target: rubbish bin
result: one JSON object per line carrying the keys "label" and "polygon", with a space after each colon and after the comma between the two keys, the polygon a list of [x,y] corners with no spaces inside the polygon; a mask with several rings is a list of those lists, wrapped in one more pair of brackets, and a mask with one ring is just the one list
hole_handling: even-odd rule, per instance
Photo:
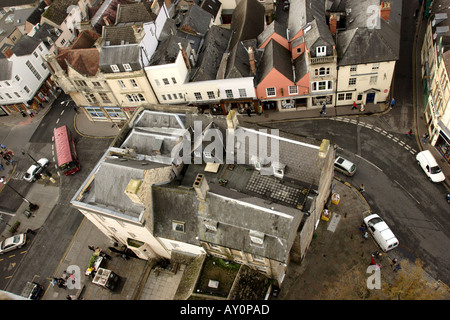
{"label": "rubbish bin", "polygon": [[333,194],[332,194],[331,198],[331,202],[336,205],[338,205],[340,201],[340,195],[336,193],[335,193]]}

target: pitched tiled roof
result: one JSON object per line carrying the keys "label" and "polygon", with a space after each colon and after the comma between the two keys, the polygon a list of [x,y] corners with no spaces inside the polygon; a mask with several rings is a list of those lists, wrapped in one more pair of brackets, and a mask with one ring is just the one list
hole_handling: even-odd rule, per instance
{"label": "pitched tiled roof", "polygon": [[57,25],[61,25],[66,18],[68,14],[67,10],[70,6],[74,6],[78,4],[78,0],[55,0],[48,8],[43,14],[43,18],[44,17],[53,22]]}
{"label": "pitched tiled roof", "polygon": [[146,3],[139,2],[141,3],[121,4],[118,6],[116,20],[116,24],[121,24],[137,22],[148,22],[156,20],[156,15],[151,12],[151,8],[152,2],[144,2]]}
{"label": "pitched tiled roof", "polygon": [[84,75],[89,76],[94,76],[97,74],[99,67],[99,52],[97,48],[91,48],[87,49],[79,49],[70,51],[67,53],[66,60],[69,65],[78,72]]}

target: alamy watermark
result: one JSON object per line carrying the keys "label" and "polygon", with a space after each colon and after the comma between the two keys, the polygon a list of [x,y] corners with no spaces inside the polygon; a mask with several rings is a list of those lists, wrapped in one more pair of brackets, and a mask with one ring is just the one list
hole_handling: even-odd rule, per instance
{"label": "alamy watermark", "polygon": [[261,174],[266,175],[272,175],[274,170],[273,166],[279,162],[279,129],[272,129],[269,134],[267,129],[252,130],[240,128],[234,129],[227,129],[224,137],[222,131],[216,128],[210,128],[204,131],[202,131],[202,121],[194,121],[194,134],[192,139],[191,135],[188,131],[182,136],[182,140],[172,149],[171,155],[173,159],[181,159],[184,164],[221,163],[219,164],[244,164],[253,165],[261,169]]}
{"label": "alamy watermark", "polygon": [[369,29],[379,29],[381,28],[380,24],[381,18],[380,13],[380,9],[378,5],[369,5],[367,8],[366,12],[368,16],[366,23],[366,27]]}
{"label": "alamy watermark", "polygon": [[379,265],[369,265],[367,269],[366,268],[366,273],[370,274],[370,275],[367,279],[366,283],[369,290],[377,289],[381,289],[381,270]]}

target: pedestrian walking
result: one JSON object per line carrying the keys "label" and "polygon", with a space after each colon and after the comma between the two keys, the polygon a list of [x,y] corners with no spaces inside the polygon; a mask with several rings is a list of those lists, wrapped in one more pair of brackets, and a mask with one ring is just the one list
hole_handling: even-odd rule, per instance
{"label": "pedestrian walking", "polygon": [[395,104],[395,100],[393,97],[390,104],[390,105],[391,110],[394,106]]}
{"label": "pedestrian walking", "polygon": [[363,235],[366,229],[364,224],[361,224],[360,228],[358,229],[360,230]]}
{"label": "pedestrian walking", "polygon": [[361,103],[360,110],[360,112],[364,112],[365,111],[365,107],[364,103]]}
{"label": "pedestrian walking", "polygon": [[422,138],[423,143],[427,143],[426,142],[429,137],[429,134],[427,133],[425,133]]}
{"label": "pedestrian walking", "polygon": [[399,259],[395,258],[393,260],[392,258],[391,266],[395,266],[398,262],[398,260]]}
{"label": "pedestrian walking", "polygon": [[368,232],[366,231],[363,235],[364,239],[368,239]]}
{"label": "pedestrian walking", "polygon": [[362,183],[359,188],[359,192],[361,192],[361,193],[365,192],[365,187]]}
{"label": "pedestrian walking", "polygon": [[351,110],[357,109],[357,106],[355,101],[354,100],[353,105]]}
{"label": "pedestrian walking", "polygon": [[326,104],[324,103],[320,112],[321,117],[323,117],[326,113]]}
{"label": "pedestrian walking", "polygon": [[20,112],[23,117],[26,117],[26,115],[22,109]]}
{"label": "pedestrian walking", "polygon": [[374,258],[372,255],[371,260],[370,266],[371,265],[376,265],[376,263]]}
{"label": "pedestrian walking", "polygon": [[407,134],[408,138],[410,138],[411,139],[413,135],[413,133],[412,129],[410,129]]}
{"label": "pedestrian walking", "polygon": [[247,109],[247,113],[248,117],[251,117],[251,111],[249,107],[245,108]]}

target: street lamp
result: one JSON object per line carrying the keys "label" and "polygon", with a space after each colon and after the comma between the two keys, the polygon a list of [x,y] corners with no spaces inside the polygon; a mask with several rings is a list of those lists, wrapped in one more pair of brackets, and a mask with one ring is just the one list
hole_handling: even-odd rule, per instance
{"label": "street lamp", "polygon": [[25,202],[29,205],[29,209],[30,211],[34,211],[38,209],[39,207],[37,204],[33,204],[32,202],[27,199],[11,186],[8,183],[4,178],[5,177],[1,177],[0,179],[0,183],[2,183],[7,186],[22,198],[23,201]]}

